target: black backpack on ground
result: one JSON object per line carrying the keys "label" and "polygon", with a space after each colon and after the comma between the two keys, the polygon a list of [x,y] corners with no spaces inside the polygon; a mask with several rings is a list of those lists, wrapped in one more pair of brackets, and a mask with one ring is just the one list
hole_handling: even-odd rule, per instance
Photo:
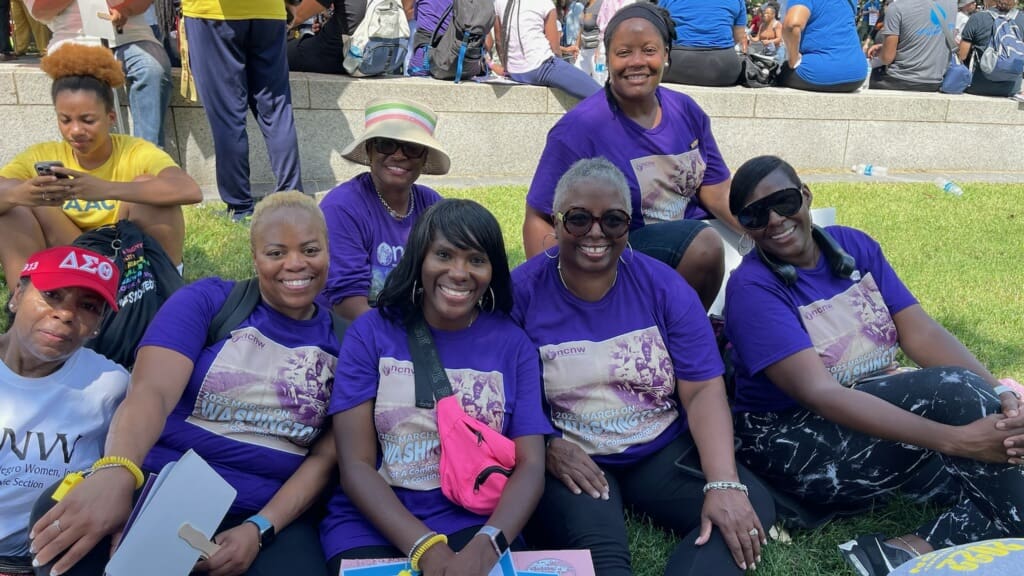
{"label": "black backpack on ground", "polygon": [[443,34],[438,34],[442,24],[432,32],[425,59],[431,76],[438,79],[458,81],[485,74],[488,69],[484,56],[484,42],[493,28],[495,16],[493,2],[486,0],[453,0],[440,19],[440,24],[450,20]]}
{"label": "black backpack on ground", "polygon": [[[248,318],[261,300],[257,277],[246,280],[236,282],[221,308],[211,321],[204,346],[208,347],[219,341],[224,339],[247,318]],[[343,339],[349,323],[330,310],[333,330],[340,346]]]}
{"label": "black backpack on ground", "polygon": [[153,318],[170,295],[185,284],[177,269],[158,242],[129,220],[120,220],[114,224],[100,227],[83,233],[71,244],[102,254],[115,262],[120,272],[120,279],[117,294],[119,311],[107,314],[100,325],[99,334],[85,343],[86,346],[130,370],[134,364],[136,348]]}

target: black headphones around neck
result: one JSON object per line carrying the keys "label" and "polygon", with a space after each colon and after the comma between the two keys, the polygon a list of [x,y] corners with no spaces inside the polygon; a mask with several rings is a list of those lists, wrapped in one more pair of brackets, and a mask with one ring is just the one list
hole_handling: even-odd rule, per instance
{"label": "black headphones around neck", "polygon": [[[825,256],[831,270],[835,276],[843,278],[850,278],[855,281],[860,279],[857,272],[855,259],[841,247],[835,239],[822,228],[816,225],[812,225],[812,237]],[[791,264],[780,261],[769,256],[758,246],[757,251],[760,258],[771,271],[783,281],[786,286],[791,286],[795,284],[798,278],[797,268]]]}

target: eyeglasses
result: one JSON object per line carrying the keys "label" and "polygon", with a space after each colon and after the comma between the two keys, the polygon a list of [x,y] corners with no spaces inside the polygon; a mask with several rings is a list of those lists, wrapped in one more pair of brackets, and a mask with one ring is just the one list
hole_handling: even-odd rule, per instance
{"label": "eyeglasses", "polygon": [[737,219],[742,226],[749,230],[761,230],[767,226],[770,218],[770,211],[774,211],[778,216],[787,217],[795,215],[801,208],[803,204],[802,188],[787,188],[773,193],[744,207],[737,215]]}
{"label": "eyeglasses", "polygon": [[598,216],[594,216],[587,210],[583,208],[571,208],[564,214],[558,212],[557,217],[562,223],[565,230],[575,237],[581,237],[589,233],[595,223],[598,223],[603,234],[612,239],[620,238],[628,232],[631,218],[625,211],[616,209],[609,210]]}
{"label": "eyeglasses", "polygon": [[404,156],[415,159],[423,157],[427,151],[427,147],[423,145],[407,142],[402,142],[390,139],[382,138],[376,138],[372,141],[375,152],[388,156],[394,154],[400,147]]}

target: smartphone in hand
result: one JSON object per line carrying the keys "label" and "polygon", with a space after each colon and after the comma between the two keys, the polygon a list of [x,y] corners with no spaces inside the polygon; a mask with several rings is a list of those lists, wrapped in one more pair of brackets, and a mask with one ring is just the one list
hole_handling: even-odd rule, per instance
{"label": "smartphone in hand", "polygon": [[38,176],[54,176],[60,179],[66,179],[70,177],[67,175],[53,172],[52,167],[64,167],[63,163],[59,161],[43,161],[39,162],[36,162],[34,166]]}

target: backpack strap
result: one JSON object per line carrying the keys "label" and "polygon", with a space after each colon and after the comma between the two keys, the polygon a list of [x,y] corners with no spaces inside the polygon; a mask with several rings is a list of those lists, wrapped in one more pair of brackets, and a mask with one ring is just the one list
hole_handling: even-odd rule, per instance
{"label": "backpack strap", "polygon": [[330,311],[333,332],[340,346],[343,340],[350,323],[334,312]]}
{"label": "backpack strap", "polygon": [[407,340],[414,371],[416,407],[421,408],[434,408],[436,399],[440,399],[453,394],[450,382],[440,360],[432,337],[421,313],[416,313],[407,329]]}
{"label": "backpack strap", "polygon": [[[438,24],[431,36],[430,43],[430,48],[436,48],[441,40],[441,35],[439,33],[441,26],[448,18],[453,13],[454,3],[453,1],[444,11],[439,19]],[[449,22],[449,28],[453,23],[454,22]]]}
{"label": "backpack strap", "polygon": [[261,299],[257,277],[248,280],[236,282],[217,314],[213,318],[209,327],[205,346],[210,346],[224,339],[244,320],[248,317],[259,303]]}

